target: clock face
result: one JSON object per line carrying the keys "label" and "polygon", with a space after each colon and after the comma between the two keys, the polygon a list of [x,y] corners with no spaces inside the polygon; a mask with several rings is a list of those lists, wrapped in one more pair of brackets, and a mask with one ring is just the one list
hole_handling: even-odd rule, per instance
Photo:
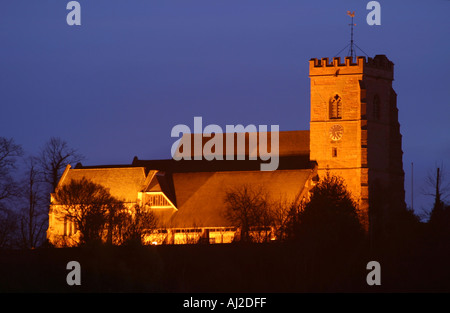
{"label": "clock face", "polygon": [[337,141],[341,139],[343,134],[343,128],[341,125],[337,124],[336,124],[332,126],[331,125],[330,132],[330,137],[333,141]]}

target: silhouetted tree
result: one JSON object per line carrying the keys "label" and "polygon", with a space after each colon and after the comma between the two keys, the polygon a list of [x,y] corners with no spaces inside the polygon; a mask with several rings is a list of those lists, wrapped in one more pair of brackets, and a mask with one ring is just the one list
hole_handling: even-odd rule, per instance
{"label": "silhouetted tree", "polygon": [[429,214],[430,221],[433,220],[439,220],[442,213],[444,209],[444,203],[450,194],[450,181],[447,176],[449,176],[443,164],[432,170],[429,171],[425,181],[425,184],[422,190],[422,194],[432,197],[434,201],[432,210]]}
{"label": "silhouetted tree", "polygon": [[40,166],[42,170],[44,179],[51,187],[51,193],[56,189],[59,180],[65,168],[69,164],[75,164],[82,161],[85,158],[80,154],[78,153],[76,149],[70,148],[67,143],[67,142],[57,137],[52,137],[43,147],[40,154],[39,159]]}
{"label": "silhouetted tree", "polygon": [[450,182],[447,181],[447,173],[443,167],[437,167],[435,175],[429,174],[427,178],[428,186],[435,190],[434,194],[428,193],[434,197],[434,204],[430,214],[429,223],[431,233],[435,240],[442,242],[448,242],[450,239],[450,206],[445,204],[444,201],[448,196],[450,188]]}
{"label": "silhouetted tree", "polygon": [[297,238],[317,248],[337,251],[343,247],[357,242],[363,238],[364,232],[359,220],[356,209],[356,205],[351,195],[347,190],[342,178],[328,174],[314,186],[310,200],[299,214],[298,219]]}
{"label": "silhouetted tree", "polygon": [[225,196],[225,202],[226,206],[225,217],[235,226],[240,228],[241,232],[241,236],[240,240],[246,242],[251,240],[250,231],[251,227],[258,227],[265,229],[272,224],[272,218],[270,210],[269,194],[261,187],[244,185],[237,188],[227,190]]}
{"label": "silhouetted tree", "polygon": [[124,214],[121,214],[120,220],[120,224],[122,236],[122,242],[128,244],[133,243],[138,244],[142,244],[145,237],[151,234],[156,227],[157,223],[157,219],[154,213],[150,210],[142,206],[136,205],[131,212],[124,212]]}
{"label": "silhouetted tree", "polygon": [[295,228],[297,224],[299,212],[302,210],[304,203],[296,200],[292,201],[288,201],[285,199],[281,199],[280,201],[274,202],[271,208],[272,224],[274,228],[275,234],[278,241],[283,241],[292,239],[294,236]]}
{"label": "silhouetted tree", "polygon": [[13,235],[17,228],[17,214],[8,207],[11,203],[19,194],[18,184],[13,177],[13,173],[16,169],[16,164],[17,158],[22,156],[23,152],[22,147],[19,145],[14,143],[14,140],[0,137],[0,247],[10,247],[13,243]]}
{"label": "silhouetted tree", "polygon": [[43,241],[44,226],[48,217],[46,207],[47,200],[45,199],[49,196],[42,187],[42,181],[43,183],[41,172],[38,171],[37,160],[33,157],[29,157],[26,161],[26,168],[25,177],[21,185],[21,204],[23,204],[19,217],[20,230],[19,239],[19,245],[26,248],[35,248],[39,243]]}
{"label": "silhouetted tree", "polygon": [[122,203],[110,195],[109,191],[104,187],[89,180],[83,177],[81,180],[73,180],[69,183],[58,188],[54,194],[55,204],[61,205],[62,210],[64,217],[75,224],[80,233],[80,244],[103,241],[106,233],[106,241],[112,244],[112,232],[114,227],[111,223],[115,220],[113,217],[118,216],[119,211],[125,210]]}
{"label": "silhouetted tree", "polygon": [[14,246],[15,237],[14,236],[17,230],[17,214],[11,210],[5,209],[0,209],[0,248],[9,248]]}
{"label": "silhouetted tree", "polygon": [[16,169],[16,164],[17,158],[23,155],[23,151],[21,146],[14,143],[14,139],[7,139],[3,137],[0,137],[0,209],[2,205],[2,200],[6,200],[18,194],[17,185],[12,176],[12,171]]}

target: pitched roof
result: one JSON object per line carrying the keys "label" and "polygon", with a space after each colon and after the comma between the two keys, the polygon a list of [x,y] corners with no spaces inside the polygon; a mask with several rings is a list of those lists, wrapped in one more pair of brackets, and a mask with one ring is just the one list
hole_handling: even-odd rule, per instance
{"label": "pitched roof", "polygon": [[[211,171],[192,171],[192,168],[184,171],[180,168],[176,171],[165,171],[151,170],[145,175],[144,167],[121,167],[99,168],[90,167],[73,169],[67,168],[60,182],[60,186],[67,183],[72,179],[79,179],[85,177],[110,189],[112,195],[130,202],[137,202],[137,194],[141,191],[162,191],[176,207],[177,211],[165,209],[156,209],[160,222],[160,227],[216,227],[231,226],[224,216],[226,206],[224,199],[227,190],[239,188],[243,185],[261,187],[268,191],[274,200],[281,199],[292,201],[299,195],[300,199],[309,189],[309,184],[315,175],[317,167],[314,162],[308,162],[309,166],[299,167],[297,163],[293,162],[296,166],[292,168],[273,171],[247,170]],[[207,161],[199,162],[203,164]]]}
{"label": "pitched roof", "polygon": [[315,173],[313,169],[302,169],[300,170],[255,171],[219,172],[206,172],[174,173],[173,177],[178,211],[173,215],[170,227],[208,227],[231,226],[224,216],[226,205],[224,201],[227,190],[239,188],[244,185],[255,186],[255,187],[262,186],[269,192],[273,200],[278,200],[282,199],[292,201],[306,191],[305,186]]}
{"label": "pitched roof", "polygon": [[62,186],[69,183],[72,180],[80,180],[84,177],[109,189],[111,195],[126,202],[136,202],[138,193],[141,189],[144,183],[146,176],[144,167],[120,167],[98,168],[72,168],[68,167],[62,176],[58,186]]}

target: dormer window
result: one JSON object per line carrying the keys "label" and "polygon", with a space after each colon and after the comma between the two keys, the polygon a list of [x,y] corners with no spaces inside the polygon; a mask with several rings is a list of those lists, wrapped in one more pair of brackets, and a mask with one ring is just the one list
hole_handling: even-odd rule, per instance
{"label": "dormer window", "polygon": [[166,196],[163,192],[143,192],[140,197],[142,200],[142,204],[147,207],[151,209],[156,209],[173,208],[177,210],[175,206],[173,204]]}
{"label": "dormer window", "polygon": [[164,195],[162,194],[164,193],[155,192],[151,192],[153,193],[146,193],[144,196],[144,204],[150,207],[151,208],[160,208],[171,207],[171,205]]}

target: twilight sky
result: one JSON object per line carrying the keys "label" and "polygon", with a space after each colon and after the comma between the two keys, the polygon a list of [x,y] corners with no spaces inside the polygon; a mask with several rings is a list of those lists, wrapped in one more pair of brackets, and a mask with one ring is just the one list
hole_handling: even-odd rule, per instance
{"label": "twilight sky", "polygon": [[[309,130],[309,93],[308,60],[314,57],[333,57],[350,42],[348,10],[356,12],[355,43],[369,55],[386,54],[395,64],[394,88],[398,95],[399,116],[403,138],[406,202],[411,205],[411,162],[414,162],[414,208],[420,213],[421,207],[429,206],[433,199],[425,198],[420,194],[426,172],[443,163],[450,170],[450,17],[450,0],[408,1],[381,1],[381,26],[369,26],[366,22],[368,1],[354,0],[337,1],[265,0],[80,0],[82,26],[67,26],[67,1],[41,0],[3,0],[0,5],[0,136],[12,138],[30,154],[34,154],[52,136],[59,136],[86,156],[85,165],[130,163],[135,155],[141,159],[170,158],[170,148],[175,139],[170,136],[172,127],[184,123],[193,129],[193,116],[203,116],[203,124],[217,124],[224,128],[226,124],[280,125],[280,130]],[[339,56],[345,57],[347,48]]]}

